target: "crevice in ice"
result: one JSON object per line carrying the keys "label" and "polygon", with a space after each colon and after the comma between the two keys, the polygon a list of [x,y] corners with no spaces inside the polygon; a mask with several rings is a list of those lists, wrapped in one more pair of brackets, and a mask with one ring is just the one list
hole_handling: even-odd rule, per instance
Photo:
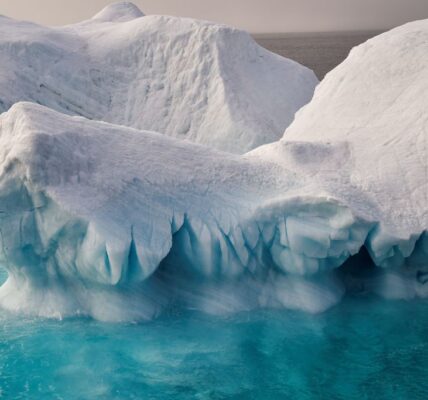
{"label": "crevice in ice", "polygon": [[419,283],[423,285],[425,285],[428,281],[428,271],[426,271],[418,270],[416,274],[416,278]]}
{"label": "crevice in ice", "polygon": [[134,228],[135,227],[131,226],[131,239],[128,256],[127,263],[126,273],[122,277],[122,282],[132,282],[136,280],[139,275],[142,268],[138,257],[136,245],[134,237]]}
{"label": "crevice in ice", "polygon": [[366,290],[365,281],[376,274],[380,270],[373,261],[366,247],[362,246],[358,253],[351,256],[337,269],[337,277],[343,282],[347,292],[356,293],[361,293]]}
{"label": "crevice in ice", "polygon": [[[349,293],[371,293],[389,299],[409,299],[419,297],[424,298],[428,297],[428,258],[428,249],[426,235],[426,231],[419,236],[415,244],[412,238],[407,245],[402,241],[401,246],[395,245],[384,252],[388,255],[388,258],[381,257],[380,260],[373,256],[373,251],[368,248],[367,245],[363,246],[357,254],[351,257],[341,266],[337,269],[337,275]],[[413,248],[412,252],[405,257],[402,253],[403,246],[406,248]]]}

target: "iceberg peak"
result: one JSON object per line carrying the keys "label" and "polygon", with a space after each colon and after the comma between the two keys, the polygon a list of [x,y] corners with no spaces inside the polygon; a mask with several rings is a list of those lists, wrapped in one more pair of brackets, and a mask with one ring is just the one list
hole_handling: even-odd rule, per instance
{"label": "iceberg peak", "polygon": [[114,3],[107,6],[91,19],[104,22],[127,22],[144,16],[143,12],[132,2],[117,2],[119,3]]}

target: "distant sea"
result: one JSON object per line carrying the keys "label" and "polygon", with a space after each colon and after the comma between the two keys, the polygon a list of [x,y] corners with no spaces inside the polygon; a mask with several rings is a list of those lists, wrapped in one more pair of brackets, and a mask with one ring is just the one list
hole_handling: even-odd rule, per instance
{"label": "distant sea", "polygon": [[343,61],[347,56],[352,48],[383,32],[380,31],[354,31],[352,32],[333,32],[311,33],[259,34],[254,35],[255,40],[262,46],[273,52],[294,60],[312,69],[321,80],[327,73]]}

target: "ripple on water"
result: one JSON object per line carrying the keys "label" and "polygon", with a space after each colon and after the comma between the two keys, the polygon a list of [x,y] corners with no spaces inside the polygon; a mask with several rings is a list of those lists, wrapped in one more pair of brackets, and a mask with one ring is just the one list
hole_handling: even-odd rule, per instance
{"label": "ripple on water", "polygon": [[428,393],[428,303],[423,301],[406,302],[402,301],[387,302],[371,298],[346,298],[340,305],[325,313],[316,316],[286,311],[263,311],[240,314],[225,318],[216,318],[195,313],[176,313],[145,324],[106,324],[84,319],[60,321],[17,318],[2,314],[0,322],[0,393],[4,398],[119,399],[145,398],[156,399],[372,399],[427,399]]}

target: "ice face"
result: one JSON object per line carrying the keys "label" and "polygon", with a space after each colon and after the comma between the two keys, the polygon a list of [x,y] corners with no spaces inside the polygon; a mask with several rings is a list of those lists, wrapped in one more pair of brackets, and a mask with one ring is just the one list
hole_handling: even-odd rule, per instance
{"label": "ice face", "polygon": [[35,102],[64,113],[157,132],[178,138],[185,139],[229,152],[243,153],[260,145],[278,140],[287,126],[291,123],[297,110],[311,99],[317,80],[312,71],[292,61],[273,54],[258,46],[248,33],[222,25],[189,19],[163,16],[144,16],[133,3],[119,3],[108,6],[92,19],[75,25],[51,28],[0,17],[0,111],[6,111],[15,103],[21,101]]}
{"label": "ice face", "polygon": [[[150,318],[172,303],[213,313],[221,313],[260,307],[287,307],[318,313],[339,301],[347,285],[335,272],[344,262],[365,247],[376,265],[385,267],[390,275],[370,280],[367,284],[373,291],[388,296],[401,281],[407,295],[425,295],[423,266],[414,271],[414,276],[400,272],[410,260],[424,260],[428,250],[424,236],[399,237],[385,228],[390,222],[380,220],[377,208],[368,209],[367,193],[359,194],[360,188],[348,186],[346,192],[353,202],[338,198],[337,184],[344,185],[348,171],[344,170],[340,182],[331,164],[347,161],[340,157],[335,160],[331,153],[345,154],[348,147],[310,146],[318,161],[326,157],[324,168],[320,166],[308,177],[308,161],[300,143],[284,147],[289,164],[276,161],[277,147],[268,155],[266,149],[240,157],[179,141],[160,135],[64,115],[35,104],[20,103],[1,116],[0,225],[1,236],[0,261],[8,271],[9,279],[0,291],[0,303],[5,308],[47,316],[88,315],[105,320],[122,320]],[[335,198],[327,190],[336,191]]]}

